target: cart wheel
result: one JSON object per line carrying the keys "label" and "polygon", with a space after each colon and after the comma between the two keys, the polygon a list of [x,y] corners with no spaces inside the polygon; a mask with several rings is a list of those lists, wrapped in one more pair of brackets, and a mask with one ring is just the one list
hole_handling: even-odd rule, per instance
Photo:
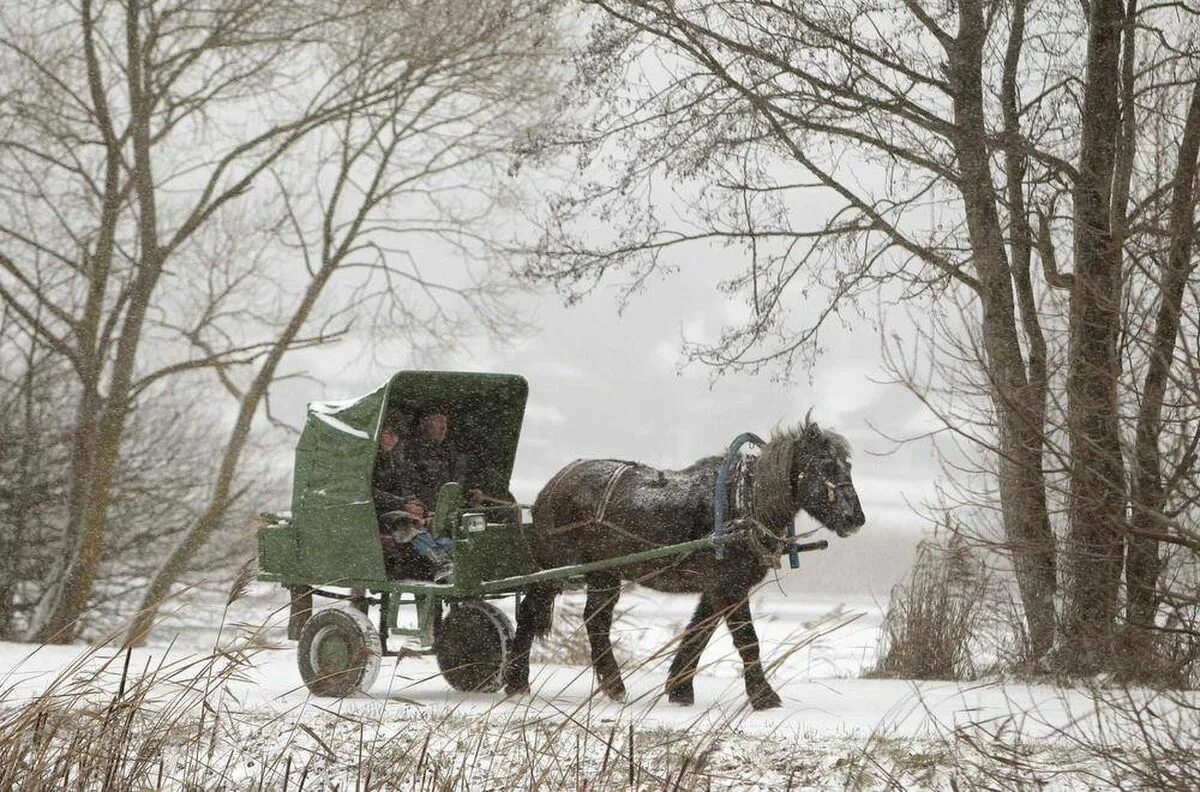
{"label": "cart wheel", "polygon": [[320,696],[343,697],[351,695],[358,691],[368,691],[377,677],[381,652],[377,631],[366,615],[354,608],[330,607],[316,612],[308,620],[301,633],[297,652],[299,669],[303,681],[312,693]]}
{"label": "cart wheel", "polygon": [[443,619],[435,646],[435,652],[439,668],[447,681],[455,690],[495,692],[503,686],[503,671],[510,655],[514,631],[511,621],[495,606],[480,600],[469,600],[451,604],[449,612]]}

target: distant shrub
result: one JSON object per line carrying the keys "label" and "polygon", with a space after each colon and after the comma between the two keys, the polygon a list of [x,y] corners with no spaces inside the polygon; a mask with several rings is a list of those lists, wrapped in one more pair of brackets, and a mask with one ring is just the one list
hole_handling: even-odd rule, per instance
{"label": "distant shrub", "polygon": [[1117,639],[1118,652],[1114,659],[1115,677],[1121,684],[1139,685],[1166,690],[1200,690],[1200,608],[1188,602],[1185,606],[1169,608],[1156,628],[1148,630],[1125,624]]}
{"label": "distant shrub", "polygon": [[[1166,550],[1158,583],[1160,604],[1154,628],[1131,624],[1123,624],[1117,636],[1115,664],[1116,678],[1123,684],[1143,685],[1166,690],[1200,690],[1200,604],[1195,595],[1200,588],[1200,553],[1190,548],[1177,547]],[[1186,535],[1200,537],[1200,532],[1190,527]]]}
{"label": "distant shrub", "polygon": [[924,541],[918,549],[917,557],[908,579],[893,590],[884,620],[878,664],[868,675],[917,679],[961,679],[974,677],[978,671],[973,649],[984,625],[990,576],[985,565],[969,547],[961,534],[954,532],[944,545]]}

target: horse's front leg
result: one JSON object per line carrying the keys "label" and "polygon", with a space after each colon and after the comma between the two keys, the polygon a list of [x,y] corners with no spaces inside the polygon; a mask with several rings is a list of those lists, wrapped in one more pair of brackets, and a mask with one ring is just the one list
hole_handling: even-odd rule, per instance
{"label": "horse's front leg", "polygon": [[602,690],[612,699],[621,701],[625,699],[626,693],[620,671],[612,652],[610,633],[614,608],[620,595],[620,577],[610,572],[598,572],[586,575],[587,593],[584,617],[591,650],[592,663]]}
{"label": "horse's front leg", "polygon": [[734,607],[726,610],[725,614],[726,622],[742,660],[745,685],[752,706],[757,710],[779,707],[782,703],[780,698],[767,681],[761,664],[758,638],[753,625],[751,613],[747,596],[743,596]]}
{"label": "horse's front leg", "polygon": [[701,595],[698,605],[681,641],[673,660],[666,685],[666,690],[669,702],[687,705],[694,703],[694,694],[693,681],[699,660],[715,629],[720,617],[710,595],[706,593]]}

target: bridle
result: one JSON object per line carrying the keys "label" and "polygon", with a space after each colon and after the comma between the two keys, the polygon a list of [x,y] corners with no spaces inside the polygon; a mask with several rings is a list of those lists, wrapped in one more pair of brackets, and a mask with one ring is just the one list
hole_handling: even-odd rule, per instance
{"label": "bridle", "polygon": [[[853,484],[850,482],[839,482],[833,481],[826,477],[821,477],[821,482],[825,485],[827,496],[827,503],[832,504],[837,501],[837,496],[840,490],[848,488],[853,489]],[[795,484],[798,491],[808,476],[807,468],[799,473],[795,480]]]}

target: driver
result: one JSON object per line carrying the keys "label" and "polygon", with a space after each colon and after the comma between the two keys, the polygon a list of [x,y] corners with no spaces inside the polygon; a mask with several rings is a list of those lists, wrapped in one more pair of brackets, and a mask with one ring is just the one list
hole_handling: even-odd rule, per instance
{"label": "driver", "polygon": [[463,482],[466,475],[466,459],[445,442],[450,422],[449,411],[439,405],[424,409],[418,416],[417,431],[411,434],[403,445],[402,456],[402,476],[409,491],[428,507],[435,504],[440,486],[451,481]]}

